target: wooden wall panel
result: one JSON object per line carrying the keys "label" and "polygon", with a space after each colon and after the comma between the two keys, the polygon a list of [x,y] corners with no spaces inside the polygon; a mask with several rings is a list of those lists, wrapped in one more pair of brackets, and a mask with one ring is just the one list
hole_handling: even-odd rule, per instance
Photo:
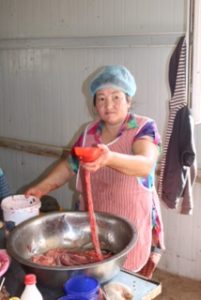
{"label": "wooden wall panel", "polygon": [[20,38],[53,37],[80,36],[94,36],[115,35],[139,33],[183,32],[185,29],[185,20],[182,16],[186,15],[187,0],[131,0],[56,0],[22,0],[18,1],[8,0],[0,0],[0,38]]}
{"label": "wooden wall panel", "polygon": [[91,73],[102,65],[116,63],[126,65],[135,76],[137,84],[137,92],[134,101],[134,109],[137,113],[148,115],[156,120],[162,133],[164,122],[161,122],[161,112],[165,117],[169,93],[168,86],[166,82],[167,61],[174,46],[169,46],[156,48],[150,47],[122,48],[66,49],[36,49],[0,50],[0,59],[2,71],[0,96],[2,100],[0,114],[0,135],[13,138],[50,144],[54,145],[63,146],[69,143],[75,133],[79,130],[80,126],[89,121],[93,117],[89,114],[92,109],[92,100],[88,93],[88,78]]}
{"label": "wooden wall panel", "polygon": [[192,216],[184,215],[180,215],[179,210],[174,210],[168,209],[162,204],[162,212],[164,220],[165,228],[166,251],[161,260],[159,267],[173,273],[192,278],[199,280],[201,279],[200,263],[201,261],[201,217],[200,219],[201,212],[200,199],[201,187],[200,183],[195,185],[194,190],[194,208]]}

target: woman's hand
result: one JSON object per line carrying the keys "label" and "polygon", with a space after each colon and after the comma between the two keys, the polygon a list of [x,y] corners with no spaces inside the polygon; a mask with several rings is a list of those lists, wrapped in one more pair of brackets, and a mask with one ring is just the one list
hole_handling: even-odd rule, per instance
{"label": "woman's hand", "polygon": [[101,153],[101,154],[95,161],[91,162],[86,162],[88,163],[81,161],[80,163],[83,168],[91,172],[95,172],[99,169],[107,165],[112,155],[112,153],[106,145],[102,144],[98,144],[97,147],[102,150]]}
{"label": "woman's hand", "polygon": [[105,166],[109,167],[130,176],[138,176],[143,177],[148,176],[155,164],[156,164],[159,153],[158,147],[150,140],[143,139],[136,141],[133,145],[133,154],[125,154],[111,151],[107,146],[103,144],[99,144],[98,147],[102,150],[102,154],[95,161],[88,163],[80,162],[83,168],[91,172],[94,172],[101,168]]}
{"label": "woman's hand", "polygon": [[25,195],[26,197],[30,196],[34,196],[40,199],[43,196],[48,193],[48,187],[46,187],[39,183],[40,184],[30,187],[25,193]]}

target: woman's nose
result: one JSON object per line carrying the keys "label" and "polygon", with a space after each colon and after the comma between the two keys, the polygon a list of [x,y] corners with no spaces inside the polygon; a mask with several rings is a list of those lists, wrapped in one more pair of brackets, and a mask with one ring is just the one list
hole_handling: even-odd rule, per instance
{"label": "woman's nose", "polygon": [[105,103],[105,107],[108,108],[112,107],[113,103],[112,99],[111,98],[107,98]]}

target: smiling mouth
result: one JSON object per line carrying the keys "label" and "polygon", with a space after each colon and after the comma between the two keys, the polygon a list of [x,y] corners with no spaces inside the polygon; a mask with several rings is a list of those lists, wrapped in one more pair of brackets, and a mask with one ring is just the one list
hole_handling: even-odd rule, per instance
{"label": "smiling mouth", "polygon": [[114,114],[114,112],[107,112],[104,114],[109,115]]}

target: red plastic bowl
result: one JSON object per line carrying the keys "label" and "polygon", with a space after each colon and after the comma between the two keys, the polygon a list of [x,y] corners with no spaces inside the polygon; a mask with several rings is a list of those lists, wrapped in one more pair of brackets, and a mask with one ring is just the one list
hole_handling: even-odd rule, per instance
{"label": "red plastic bowl", "polygon": [[0,277],[4,275],[8,269],[10,265],[10,257],[5,249],[0,249]]}
{"label": "red plastic bowl", "polygon": [[74,147],[74,151],[77,157],[78,155],[79,159],[85,162],[91,162],[96,160],[100,155],[102,151],[100,148],[94,147]]}

